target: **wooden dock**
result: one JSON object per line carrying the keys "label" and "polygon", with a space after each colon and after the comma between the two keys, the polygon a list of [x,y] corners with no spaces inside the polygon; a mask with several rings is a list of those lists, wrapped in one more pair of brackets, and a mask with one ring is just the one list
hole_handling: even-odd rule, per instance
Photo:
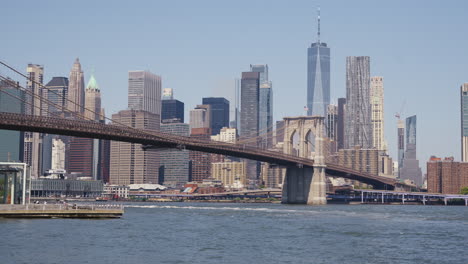
{"label": "wooden dock", "polygon": [[0,218],[80,218],[91,219],[98,218],[96,219],[111,218],[121,218],[125,210],[122,205],[104,204],[76,204],[72,205],[68,204],[28,204],[26,205],[0,205]]}

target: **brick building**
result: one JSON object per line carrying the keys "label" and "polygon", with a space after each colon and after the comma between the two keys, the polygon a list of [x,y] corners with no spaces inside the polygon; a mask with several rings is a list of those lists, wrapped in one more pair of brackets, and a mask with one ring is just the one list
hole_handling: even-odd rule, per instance
{"label": "brick building", "polygon": [[434,193],[455,194],[459,193],[462,187],[468,186],[468,162],[455,162],[453,157],[448,157],[443,159],[432,156],[427,163],[427,177],[428,193]]}

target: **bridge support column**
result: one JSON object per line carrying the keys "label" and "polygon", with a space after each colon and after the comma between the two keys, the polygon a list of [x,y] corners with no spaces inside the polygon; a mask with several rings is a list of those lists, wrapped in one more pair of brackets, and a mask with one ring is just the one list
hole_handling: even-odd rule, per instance
{"label": "bridge support column", "polygon": [[311,190],[311,184],[313,176],[313,169],[311,168],[287,167],[286,174],[283,181],[282,196],[282,203],[287,204],[308,204],[309,197]]}
{"label": "bridge support column", "polygon": [[314,173],[313,175],[307,202],[308,205],[323,205],[327,204],[326,197],[326,183],[325,170],[325,166],[314,166]]}

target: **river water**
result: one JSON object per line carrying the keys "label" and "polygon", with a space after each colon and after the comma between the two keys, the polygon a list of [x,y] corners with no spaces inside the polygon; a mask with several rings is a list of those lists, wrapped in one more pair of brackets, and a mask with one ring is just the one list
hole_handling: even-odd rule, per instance
{"label": "river water", "polygon": [[314,206],[270,204],[169,203],[135,203],[126,205],[124,218],[109,220],[51,219],[0,219],[0,264],[21,263],[172,263],[454,263],[459,264],[468,263],[468,207],[458,206],[340,205]]}

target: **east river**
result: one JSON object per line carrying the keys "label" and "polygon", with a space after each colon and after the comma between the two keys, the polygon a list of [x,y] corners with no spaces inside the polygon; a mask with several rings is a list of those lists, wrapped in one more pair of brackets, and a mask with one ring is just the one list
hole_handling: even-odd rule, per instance
{"label": "east river", "polygon": [[297,205],[265,204],[172,203],[133,203],[126,206],[123,218],[111,220],[48,219],[0,219],[0,264],[30,263],[34,264],[49,263],[133,263],[345,263],[468,263],[468,207],[461,206],[371,205],[330,205],[317,207]]}

